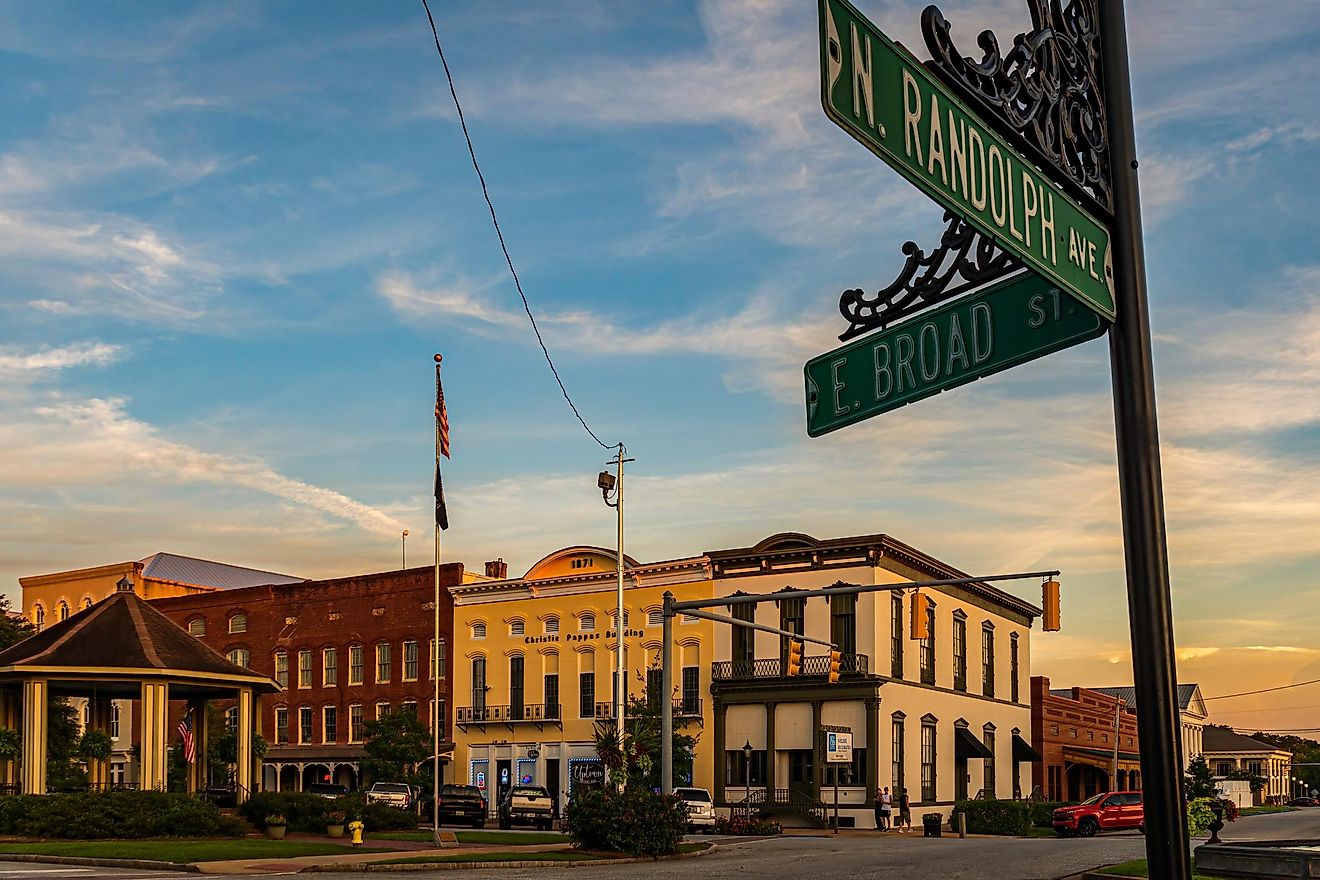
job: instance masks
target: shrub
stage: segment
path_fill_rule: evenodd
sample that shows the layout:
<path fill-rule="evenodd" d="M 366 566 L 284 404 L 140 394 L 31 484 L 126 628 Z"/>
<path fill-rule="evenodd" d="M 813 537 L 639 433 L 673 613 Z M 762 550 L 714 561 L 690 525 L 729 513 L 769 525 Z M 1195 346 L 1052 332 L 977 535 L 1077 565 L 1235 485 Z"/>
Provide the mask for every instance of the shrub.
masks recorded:
<path fill-rule="evenodd" d="M 363 821 L 368 832 L 402 830 L 414 830 L 417 826 L 417 818 L 413 813 L 381 804 L 367 804 L 363 796 L 356 793 L 339 799 L 330 799 L 299 792 L 259 792 L 238 807 L 238 813 L 258 828 L 264 828 L 266 815 L 279 814 L 286 818 L 288 830 L 292 832 L 323 832 L 332 812 L 337 812 Z"/>
<path fill-rule="evenodd" d="M 578 790 L 570 802 L 565 815 L 565 828 L 574 846 L 586 850 L 608 851 L 656 857 L 677 852 L 687 825 L 687 811 L 679 797 L 657 795 L 642 785 L 632 785 L 621 793 L 612 787 L 595 790 Z"/>
<path fill-rule="evenodd" d="M 1001 835 L 1026 835 L 1032 825 L 1033 809 L 1030 803 L 1021 801 L 976 799 L 957 801 L 951 816 L 950 823 L 953 828 L 958 828 L 958 813 L 967 815 L 967 829 L 969 833 Z"/>
<path fill-rule="evenodd" d="M 248 830 L 246 824 L 235 818 L 221 814 L 214 805 L 190 796 L 148 791 L 112 791 L 67 794 L 0 796 L 0 834 L 47 838 L 89 839 L 174 837 L 241 836 Z"/>
<path fill-rule="evenodd" d="M 1212 798 L 1206 797 L 1199 797 L 1187 802 L 1187 815 L 1188 831 L 1191 836 L 1199 836 L 1207 833 L 1214 816 L 1210 808 Z"/>
<path fill-rule="evenodd" d="M 715 830 L 717 834 L 766 836 L 782 834 L 782 824 L 773 819 L 757 816 L 750 817 L 738 816 L 717 816 Z"/>
<path fill-rule="evenodd" d="M 1031 801 L 1032 823 L 1035 827 L 1049 828 L 1053 826 L 1053 814 L 1055 810 L 1061 807 L 1075 805 L 1076 802 L 1068 801 L 1059 802 L 1041 801 Z"/>

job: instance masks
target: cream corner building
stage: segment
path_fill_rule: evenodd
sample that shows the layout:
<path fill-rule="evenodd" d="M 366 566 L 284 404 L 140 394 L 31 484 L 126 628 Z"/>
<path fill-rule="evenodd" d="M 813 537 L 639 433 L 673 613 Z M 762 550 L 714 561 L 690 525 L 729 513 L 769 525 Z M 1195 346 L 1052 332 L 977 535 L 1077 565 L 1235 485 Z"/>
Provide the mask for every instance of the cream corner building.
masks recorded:
<path fill-rule="evenodd" d="M 616 565 L 614 552 L 599 547 L 574 546 L 547 555 L 520 578 L 487 580 L 453 587 L 455 656 L 451 674 L 455 748 L 451 781 L 484 786 L 492 813 L 504 788 L 524 779 L 548 787 L 561 810 L 578 780 L 600 771 L 594 744 L 595 722 L 611 718 L 616 655 Z M 657 682 L 663 594 L 668 590 L 682 600 L 711 597 L 710 561 L 701 556 L 642 565 L 625 556 L 625 666 L 628 691 L 635 699 Z M 693 784 L 708 788 L 712 785 L 711 751 L 701 745 L 708 727 L 712 624 L 691 619 L 675 626 L 675 658 L 682 670 L 675 677 L 675 726 L 699 737 Z"/>

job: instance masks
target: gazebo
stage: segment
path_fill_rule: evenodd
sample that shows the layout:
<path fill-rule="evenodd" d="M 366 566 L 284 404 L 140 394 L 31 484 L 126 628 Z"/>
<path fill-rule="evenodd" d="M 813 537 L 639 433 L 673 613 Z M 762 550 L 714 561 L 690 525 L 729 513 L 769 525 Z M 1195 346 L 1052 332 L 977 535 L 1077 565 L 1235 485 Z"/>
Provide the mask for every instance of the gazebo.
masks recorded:
<path fill-rule="evenodd" d="M 134 593 L 126 577 L 111 596 L 0 653 L 0 728 L 21 729 L 20 791 L 43 795 L 47 789 L 47 706 L 49 695 L 88 698 L 89 729 L 109 732 L 113 700 L 138 700 L 140 781 L 142 789 L 166 789 L 170 700 L 187 701 L 194 717 L 194 739 L 198 760 L 189 766 L 188 789 L 192 793 L 205 787 L 206 743 L 205 705 L 210 699 L 237 700 L 236 798 L 244 801 L 251 793 L 255 772 L 252 746 L 259 695 L 280 690 L 271 678 L 234 664 L 184 630 Z M 107 761 L 89 761 L 88 774 L 91 787 L 107 787 L 110 769 Z M 12 765 L 4 773 L 13 783 Z"/>

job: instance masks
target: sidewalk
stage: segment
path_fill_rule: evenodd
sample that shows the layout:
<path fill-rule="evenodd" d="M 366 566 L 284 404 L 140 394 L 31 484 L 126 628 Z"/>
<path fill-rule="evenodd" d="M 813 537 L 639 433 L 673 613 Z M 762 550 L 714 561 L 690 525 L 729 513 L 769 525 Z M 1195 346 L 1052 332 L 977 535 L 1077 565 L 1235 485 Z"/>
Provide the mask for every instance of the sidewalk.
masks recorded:
<path fill-rule="evenodd" d="M 403 857 L 426 856 L 439 857 L 487 852 L 528 852 L 562 850 L 570 848 L 568 843 L 539 844 L 514 847 L 504 845 L 458 844 L 452 832 L 443 832 L 445 838 L 456 841 L 447 847 L 437 848 L 430 843 L 406 841 L 372 840 L 369 835 L 363 845 L 367 847 L 389 847 L 391 852 L 361 852 L 347 845 L 343 854 L 295 857 L 284 859 L 246 859 L 195 863 L 194 867 L 204 874 L 229 875 L 256 874 L 283 874 L 299 872 L 317 865 L 352 865 Z M 305 835 L 310 840 L 323 840 L 315 835 Z M 294 840 L 304 835 L 290 835 Z"/>

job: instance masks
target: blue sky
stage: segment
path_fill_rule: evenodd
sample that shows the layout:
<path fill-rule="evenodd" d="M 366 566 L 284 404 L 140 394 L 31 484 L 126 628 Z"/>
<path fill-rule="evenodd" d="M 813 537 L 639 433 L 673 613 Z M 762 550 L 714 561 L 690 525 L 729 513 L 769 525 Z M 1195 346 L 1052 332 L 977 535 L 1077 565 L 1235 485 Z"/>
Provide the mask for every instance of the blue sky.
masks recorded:
<path fill-rule="evenodd" d="M 576 424 L 543 364 L 489 224 L 419 2 L 242 4 L 4 4 L 0 12 L 0 578 L 15 594 L 17 576 L 173 551 L 319 577 L 397 566 L 399 530 L 412 529 L 411 560 L 428 557 L 432 352 L 443 351 L 454 446 L 446 555 L 474 566 L 501 555 L 518 571 L 565 543 L 611 543 L 614 523 L 593 486 L 605 456 Z M 832 536 L 886 531 L 972 572 L 1063 568 L 1065 632 L 1034 639 L 1033 666 L 1060 686 L 1130 681 L 1107 350 L 1100 340 L 815 441 L 804 436 L 801 363 L 837 344 L 839 292 L 889 283 L 904 240 L 934 241 L 941 211 L 828 121 L 819 106 L 814 3 L 728 0 L 707 3 L 434 3 L 434 11 L 511 250 L 568 387 L 596 432 L 631 451 L 629 552 L 648 560 L 748 544 L 780 529 Z M 1320 577 L 1320 224 L 1316 223 L 1320 9 L 1310 2 L 1278 2 L 1267 16 L 1228 0 L 1185 5 L 1132 3 L 1129 12 L 1181 674 L 1211 694 L 1320 677 Z M 1003 1 L 944 5 L 964 47 L 987 25 L 1005 41 L 1028 24 L 1024 3 Z M 1216 705 L 1233 724 L 1320 725 L 1312 709 L 1251 714 L 1252 708 L 1320 705 L 1314 688 Z M 862 11 L 924 58 L 916 3 L 861 2 Z"/>

